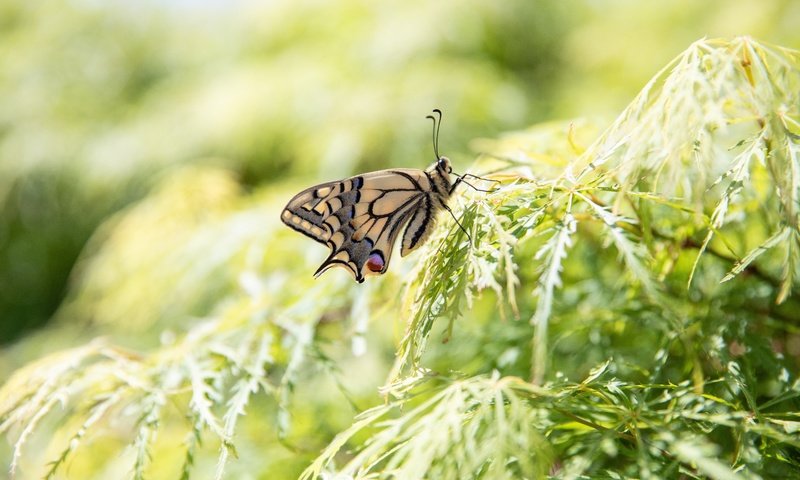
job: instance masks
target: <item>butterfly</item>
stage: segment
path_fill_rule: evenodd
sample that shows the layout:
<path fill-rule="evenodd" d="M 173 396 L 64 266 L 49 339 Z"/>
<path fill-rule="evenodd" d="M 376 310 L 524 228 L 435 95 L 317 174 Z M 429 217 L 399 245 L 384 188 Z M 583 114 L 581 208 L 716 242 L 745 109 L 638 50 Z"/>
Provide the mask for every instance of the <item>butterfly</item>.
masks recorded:
<path fill-rule="evenodd" d="M 317 277 L 331 267 L 340 266 L 348 270 L 360 284 L 370 275 L 380 275 L 387 271 L 394 246 L 402 231 L 400 255 L 405 256 L 419 247 L 428 239 L 434 227 L 437 213 L 445 209 L 453 215 L 447 203 L 454 190 L 467 176 L 479 178 L 469 174 L 461 175 L 453 174 L 449 158 L 438 154 L 438 136 L 442 115 L 440 109 L 433 109 L 439 118 L 429 115 L 425 118 L 433 119 L 433 146 L 437 160 L 425 170 L 405 168 L 375 171 L 340 180 L 320 184 L 301 191 L 291 199 L 281 213 L 281 220 L 289 227 L 329 247 L 330 254 L 313 275 Z M 456 180 L 451 182 L 450 174 L 456 175 Z"/>

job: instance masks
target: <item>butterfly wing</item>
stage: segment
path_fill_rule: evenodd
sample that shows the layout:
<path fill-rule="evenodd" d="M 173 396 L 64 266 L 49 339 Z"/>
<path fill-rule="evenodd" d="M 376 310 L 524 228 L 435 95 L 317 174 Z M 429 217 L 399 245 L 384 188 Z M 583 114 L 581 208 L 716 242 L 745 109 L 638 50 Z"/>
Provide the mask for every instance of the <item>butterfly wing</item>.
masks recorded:
<path fill-rule="evenodd" d="M 319 275 L 332 266 L 341 265 L 350 271 L 358 282 L 363 282 L 366 275 L 384 273 L 388 267 L 393 247 L 401 229 L 410 221 L 418 224 L 413 233 L 406 230 L 401 254 L 404 255 L 423 242 L 432 222 L 426 220 L 433 210 L 430 195 L 432 186 L 425 171 L 412 169 L 396 169 L 368 173 L 340 181 L 321 184 L 302 191 L 289 201 L 280 217 L 290 227 L 329 247 L 332 252 L 315 273 Z M 423 226 L 422 234 L 414 235 Z"/>

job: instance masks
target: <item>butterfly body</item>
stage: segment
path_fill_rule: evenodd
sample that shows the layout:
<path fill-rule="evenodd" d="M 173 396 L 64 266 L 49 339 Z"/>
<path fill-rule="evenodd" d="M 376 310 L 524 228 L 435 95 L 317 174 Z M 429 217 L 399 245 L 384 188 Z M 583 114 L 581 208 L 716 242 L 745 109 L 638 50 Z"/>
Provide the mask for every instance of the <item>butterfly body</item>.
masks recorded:
<path fill-rule="evenodd" d="M 436 215 L 441 209 L 448 209 L 447 202 L 458 181 L 451 183 L 450 178 L 452 171 L 449 160 L 445 157 L 440 158 L 426 170 L 412 169 L 391 169 L 367 173 L 337 181 L 324 183 L 304 190 L 291 199 L 281 214 L 282 221 L 291 228 L 329 247 L 332 252 L 315 273 L 315 277 L 334 266 L 341 266 L 350 271 L 360 284 L 366 276 L 383 274 L 387 270 L 394 245 L 402 232 L 400 255 L 404 256 L 416 249 L 427 240 L 435 223 Z"/>

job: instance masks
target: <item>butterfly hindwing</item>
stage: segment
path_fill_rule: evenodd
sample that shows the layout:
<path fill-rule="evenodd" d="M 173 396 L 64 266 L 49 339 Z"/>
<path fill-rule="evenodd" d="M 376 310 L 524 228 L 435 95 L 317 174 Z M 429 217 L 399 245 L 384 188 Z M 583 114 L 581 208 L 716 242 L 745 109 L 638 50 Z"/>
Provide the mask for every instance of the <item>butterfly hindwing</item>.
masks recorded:
<path fill-rule="evenodd" d="M 407 169 L 398 169 L 368 173 L 340 181 L 321 184 L 302 191 L 288 203 L 282 214 L 282 220 L 290 227 L 329 247 L 332 251 L 314 275 L 318 275 L 334 265 L 341 265 L 350 271 L 358 282 L 362 282 L 367 274 L 383 274 L 388 267 L 392 252 L 392 248 L 403 227 L 409 225 L 404 234 L 401 256 L 422 244 L 430 232 L 435 202 L 430 198 L 434 191 L 429 174 L 421 170 Z"/>
<path fill-rule="evenodd" d="M 433 199 L 426 195 L 414 212 L 404 232 L 401 245 L 401 256 L 404 256 L 417 248 L 424 243 L 432 232 L 435 221 Z"/>

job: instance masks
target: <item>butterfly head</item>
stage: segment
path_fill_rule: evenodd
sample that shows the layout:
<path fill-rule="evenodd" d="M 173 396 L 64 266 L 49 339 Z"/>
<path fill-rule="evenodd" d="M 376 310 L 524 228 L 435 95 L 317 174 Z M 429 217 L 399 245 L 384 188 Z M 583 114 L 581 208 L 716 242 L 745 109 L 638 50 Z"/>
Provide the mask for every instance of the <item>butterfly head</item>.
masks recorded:
<path fill-rule="evenodd" d="M 444 156 L 440 156 L 436 164 L 436 169 L 444 174 L 448 175 L 452 173 L 452 169 L 451 164 L 449 158 Z"/>

